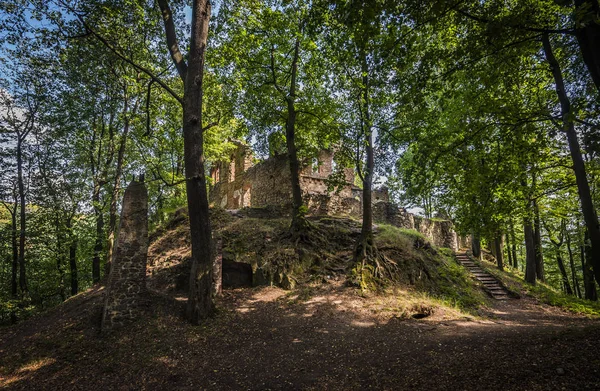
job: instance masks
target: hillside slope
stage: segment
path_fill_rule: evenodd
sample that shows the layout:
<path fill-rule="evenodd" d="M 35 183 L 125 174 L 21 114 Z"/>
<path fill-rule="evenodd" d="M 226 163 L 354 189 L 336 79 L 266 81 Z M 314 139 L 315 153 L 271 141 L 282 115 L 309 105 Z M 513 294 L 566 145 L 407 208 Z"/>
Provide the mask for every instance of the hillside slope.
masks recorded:
<path fill-rule="evenodd" d="M 418 235 L 386 226 L 378 226 L 376 239 L 383 252 L 400 265 L 398 279 L 377 293 L 364 294 L 346 283 L 352 240 L 357 234 L 358 222 L 328 218 L 311 221 L 322 238 L 314 244 L 290 244 L 284 234 L 287 220 L 271 217 L 236 217 L 225 213 L 212 219 L 233 261 L 260 267 L 272 274 L 283 273 L 296 285 L 290 290 L 272 285 L 229 289 L 217 300 L 218 314 L 201 326 L 193 327 L 182 319 L 184 287 L 177 287 L 188 250 L 185 234 L 185 216 L 181 214 L 154 235 L 151 248 L 152 266 L 149 271 L 150 304 L 144 317 L 129 327 L 109 335 L 98 334 L 103 292 L 101 286 L 80 294 L 46 313 L 0 331 L 0 388 L 11 390 L 79 390 L 166 389 L 191 390 L 272 389 L 343 390 L 384 389 L 447 390 L 464 389 L 517 390 L 600 389 L 600 376 L 597 363 L 599 322 L 539 303 L 530 297 L 502 302 L 491 301 L 446 251 L 433 248 Z M 302 267 L 289 267 L 298 261 Z"/>

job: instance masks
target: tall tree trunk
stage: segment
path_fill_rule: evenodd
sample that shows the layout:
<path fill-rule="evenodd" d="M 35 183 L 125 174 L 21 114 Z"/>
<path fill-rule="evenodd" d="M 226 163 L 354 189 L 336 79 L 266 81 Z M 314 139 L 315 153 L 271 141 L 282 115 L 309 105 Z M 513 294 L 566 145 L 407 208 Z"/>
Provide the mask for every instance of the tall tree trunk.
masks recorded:
<path fill-rule="evenodd" d="M 18 203 L 16 199 L 15 200 L 13 209 L 9 211 L 11 215 L 11 240 L 12 254 L 11 277 L 11 296 L 12 300 L 18 300 L 18 263 L 19 259 L 18 254 L 17 223 L 17 213 Z M 11 323 L 14 324 L 17 322 L 17 315 L 14 309 L 11 313 Z"/>
<path fill-rule="evenodd" d="M 94 207 L 94 211 L 96 219 L 96 232 L 93 257 L 92 262 L 92 280 L 94 284 L 100 282 L 101 276 L 101 254 L 103 249 L 104 231 L 104 218 L 100 204 L 100 184 L 96 183 L 94 187 L 94 192 L 92 196 L 92 200 Z"/>
<path fill-rule="evenodd" d="M 65 259 L 63 246 L 64 244 L 64 234 L 61 229 L 61 223 L 60 218 L 58 213 L 56 213 L 55 220 L 57 253 L 56 254 L 56 266 L 59 278 L 59 282 L 58 291 L 62 301 L 66 301 L 65 286 L 65 273 L 63 267 Z"/>
<path fill-rule="evenodd" d="M 16 300 L 18 296 L 18 266 L 19 258 L 18 254 L 17 223 L 17 215 L 18 203 L 15 199 L 14 205 L 14 209 L 10 211 L 11 217 L 11 241 L 12 253 L 11 288 L 11 294 L 12 298 Z"/>
<path fill-rule="evenodd" d="M 472 252 L 474 257 L 480 260 L 481 258 L 481 244 L 479 235 L 473 233 L 472 238 Z"/>
<path fill-rule="evenodd" d="M 70 274 L 71 296 L 78 294 L 78 274 L 76 252 L 77 254 L 77 239 L 74 234 L 72 228 L 72 217 L 68 216 L 66 223 L 66 227 L 69 233 L 69 264 Z"/>
<path fill-rule="evenodd" d="M 512 245 L 512 250 L 513 268 L 518 269 L 517 247 L 515 236 L 514 225 L 512 221 L 511 220 L 510 229 L 510 233 Z"/>
<path fill-rule="evenodd" d="M 362 222 L 361 233 L 355 253 L 356 261 L 363 261 L 368 258 L 376 255 L 376 251 L 373 236 L 372 227 L 373 223 L 372 202 L 372 185 L 374 169 L 374 157 L 372 127 L 370 108 L 369 83 L 369 72 L 366 53 L 361 52 L 360 57 L 362 74 L 361 113 L 361 124 L 364 137 L 366 152 L 366 163 L 362 173 L 363 193 L 362 202 Z"/>
<path fill-rule="evenodd" d="M 25 253 L 26 229 L 26 213 L 25 194 L 23 173 L 22 140 L 20 136 L 17 143 L 17 157 L 18 179 L 19 212 L 19 218 L 20 222 L 19 231 L 19 253 L 18 257 L 19 269 L 19 283 L 22 295 L 26 295 L 28 291 L 26 274 Z"/>
<path fill-rule="evenodd" d="M 565 266 L 562 257 L 560 253 L 560 248 L 556 247 L 557 255 L 557 261 L 559 269 L 561 273 L 563 285 L 565 290 L 567 294 L 572 295 L 573 295 L 573 291 L 570 285 L 569 280 Z"/>
<path fill-rule="evenodd" d="M 566 240 L 567 248 L 569 256 L 570 267 L 572 276 L 572 282 L 574 289 L 574 290 L 577 295 L 577 297 L 582 298 L 581 290 L 579 286 L 574 260 L 574 257 L 573 252 L 571 246 L 571 242 L 570 235 L 568 231 L 566 231 Z"/>
<path fill-rule="evenodd" d="M 541 235 L 540 222 L 539 209 L 536 199 L 532 203 L 534 211 L 534 229 L 535 251 L 535 255 L 536 273 L 537 279 L 543 282 L 545 281 L 543 256 L 542 247 Z"/>
<path fill-rule="evenodd" d="M 590 239 L 591 252 L 590 256 L 593 267 L 593 271 L 596 281 L 600 281 L 600 228 L 592 200 L 591 193 L 588 181 L 584 161 L 581 152 L 578 138 L 575 129 L 572 117 L 570 100 L 567 95 L 561 70 L 557 61 L 552 52 L 552 48 L 549 39 L 548 34 L 543 34 L 542 38 L 544 50 L 554 78 L 556 91 L 561 105 L 561 111 L 563 123 L 563 129 L 566 133 L 570 152 L 573 163 L 573 169 L 575 174 L 582 211 Z"/>
<path fill-rule="evenodd" d="M 212 295 L 212 283 L 213 263 L 211 253 L 211 231 L 208 198 L 205 174 L 205 160 L 203 144 L 204 130 L 202 126 L 203 90 L 203 77 L 207 40 L 211 10 L 211 3 L 207 0 L 195 0 L 192 5 L 191 36 L 188 66 L 184 81 L 183 116 L 184 146 L 184 154 L 188 208 L 189 212 L 192 254 L 189 295 L 186 310 L 187 318 L 193 324 L 197 324 L 214 312 L 214 305 Z"/>
<path fill-rule="evenodd" d="M 508 263 L 512 268 L 514 265 L 514 263 L 512 258 L 511 247 L 510 236 L 507 232 L 506 237 L 506 251 L 508 258 Z"/>
<path fill-rule="evenodd" d="M 503 253 L 503 237 L 501 233 L 498 233 L 495 238 L 493 242 L 493 246 L 495 249 L 495 256 L 497 261 L 497 265 L 498 269 L 503 270 L 504 266 Z"/>
<path fill-rule="evenodd" d="M 586 229 L 585 234 L 584 241 L 580 247 L 581 260 L 583 272 L 584 284 L 584 289 L 585 299 L 595 301 L 597 301 L 597 292 L 593 274 L 588 256 L 590 252 L 587 244 L 588 240 L 588 234 Z"/>
<path fill-rule="evenodd" d="M 533 229 L 530 217 L 525 217 L 524 222 L 524 231 L 526 254 L 525 281 L 534 284 L 536 283 L 536 277 L 537 275 L 536 270 L 535 247 L 535 241 Z"/>
<path fill-rule="evenodd" d="M 124 127 L 120 142 L 117 158 L 113 186 L 113 190 L 111 196 L 109 211 L 108 238 L 107 243 L 107 249 L 105 267 L 105 276 L 109 275 L 114 249 L 115 235 L 117 227 L 117 207 L 119 191 L 126 145 L 130 124 L 128 109 L 128 97 L 125 92 L 124 99 L 124 106 L 123 110 L 124 120 Z"/>
<path fill-rule="evenodd" d="M 306 228 L 306 222 L 303 209 L 302 191 L 300 185 L 300 165 L 298 159 L 295 138 L 295 126 L 297 114 L 295 108 L 296 90 L 300 40 L 296 38 L 291 68 L 291 77 L 289 93 L 286 98 L 287 108 L 286 133 L 286 143 L 290 172 L 292 195 L 292 214 L 291 233 L 296 237 L 302 234 Z"/>
<path fill-rule="evenodd" d="M 600 93 L 600 6 L 597 0 L 575 0 L 575 10 L 576 26 L 575 33 L 583 59 L 594 83 Z"/>

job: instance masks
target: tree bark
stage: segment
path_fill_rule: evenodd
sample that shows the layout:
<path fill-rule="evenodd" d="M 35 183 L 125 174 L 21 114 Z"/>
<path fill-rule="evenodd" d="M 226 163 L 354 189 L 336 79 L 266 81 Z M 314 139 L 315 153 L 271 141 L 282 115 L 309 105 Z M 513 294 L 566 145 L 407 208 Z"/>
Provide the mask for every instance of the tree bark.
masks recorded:
<path fill-rule="evenodd" d="M 92 280 L 94 284 L 99 283 L 101 279 L 101 269 L 100 265 L 101 261 L 100 257 L 103 249 L 104 227 L 104 217 L 100 205 L 100 184 L 96 183 L 92 197 L 93 206 L 96 219 L 96 232 L 93 257 L 92 262 Z"/>
<path fill-rule="evenodd" d="M 571 246 L 571 242 L 570 235 L 568 231 L 566 231 L 566 243 L 569 256 L 570 267 L 572 276 L 572 282 L 574 289 L 574 290 L 577 295 L 577 297 L 582 298 L 581 289 L 580 289 L 577 277 L 575 265 L 573 252 Z"/>
<path fill-rule="evenodd" d="M 503 251 L 503 243 L 502 234 L 498 233 L 493 241 L 495 250 L 495 255 L 497 262 L 497 266 L 499 270 L 503 270 L 504 268 Z"/>
<path fill-rule="evenodd" d="M 570 285 L 569 280 L 564 263 L 562 257 L 560 253 L 560 248 L 556 247 L 557 255 L 557 261 L 559 269 L 561 273 L 563 284 L 565 290 L 568 295 L 573 295 L 573 291 Z"/>
<path fill-rule="evenodd" d="M 587 244 L 588 240 L 588 235 L 587 230 L 585 232 L 584 241 L 580 247 L 581 259 L 582 267 L 583 271 L 584 285 L 584 294 L 585 299 L 593 301 L 597 301 L 597 292 L 593 274 L 588 256 L 590 252 Z"/>
<path fill-rule="evenodd" d="M 370 109 L 369 84 L 369 72 L 366 53 L 361 52 L 360 57 L 362 74 L 361 113 L 361 124 L 366 150 L 366 164 L 361 176 L 363 185 L 362 210 L 362 220 L 361 233 L 357 247 L 355 252 L 356 256 L 356 261 L 361 261 L 375 252 L 372 228 L 373 223 L 372 202 L 372 185 L 374 169 L 374 157 L 373 144 L 372 123 Z"/>
<path fill-rule="evenodd" d="M 19 207 L 19 253 L 18 257 L 19 269 L 19 283 L 22 295 L 26 295 L 28 292 L 26 272 L 25 255 L 26 227 L 26 213 L 25 194 L 23 174 L 22 139 L 20 136 L 17 142 L 17 164 Z"/>
<path fill-rule="evenodd" d="M 71 296 L 78 294 L 78 274 L 76 254 L 77 252 L 77 240 L 73 233 L 72 226 L 72 217 L 70 216 L 66 222 L 66 227 L 69 233 L 69 264 L 70 274 Z"/>
<path fill-rule="evenodd" d="M 296 38 L 291 68 L 291 77 L 289 93 L 286 98 L 287 108 L 286 133 L 286 144 L 288 155 L 292 192 L 292 214 L 291 233 L 295 236 L 301 235 L 304 231 L 306 227 L 304 213 L 302 209 L 303 202 L 302 197 L 302 191 L 300 185 L 300 167 L 297 154 L 297 149 L 295 139 L 295 126 L 297 114 L 295 108 L 296 88 L 298 67 L 299 55 L 299 46 L 300 42 Z"/>
<path fill-rule="evenodd" d="M 18 254 L 17 223 L 17 215 L 18 203 L 15 199 L 14 205 L 14 209 L 9 211 L 11 215 L 11 237 L 12 257 L 11 280 L 11 295 L 13 299 L 17 299 L 18 295 L 18 266 L 19 258 Z"/>
<path fill-rule="evenodd" d="M 524 231 L 526 255 L 525 281 L 534 284 L 536 283 L 536 277 L 537 275 L 536 270 L 535 247 L 535 242 L 533 229 L 531 221 L 529 217 L 525 217 L 524 222 Z"/>
<path fill-rule="evenodd" d="M 536 199 L 532 203 L 534 211 L 534 230 L 535 252 L 536 276 L 541 282 L 545 282 L 543 256 L 541 235 L 539 209 Z"/>
<path fill-rule="evenodd" d="M 508 263 L 512 268 L 514 265 L 514 263 L 512 258 L 511 247 L 510 237 L 508 233 L 506 236 L 506 251 L 508 258 Z"/>
<path fill-rule="evenodd" d="M 597 0 L 575 0 L 575 4 L 576 26 L 575 33 L 583 59 L 594 83 L 600 93 L 600 6 Z"/>
<path fill-rule="evenodd" d="M 184 154 L 187 196 L 190 225 L 192 252 L 190 286 L 186 311 L 188 320 L 193 324 L 197 324 L 214 312 L 214 305 L 212 297 L 212 282 L 213 264 L 211 254 L 211 231 L 208 198 L 205 174 L 205 161 L 203 144 L 204 130 L 202 126 L 203 91 L 203 78 L 206 48 L 211 10 L 211 3 L 207 0 L 195 0 L 192 5 L 191 34 L 189 57 L 184 83 L 183 114 Z"/>
<path fill-rule="evenodd" d="M 56 257 L 56 266 L 59 277 L 59 284 L 58 291 L 62 301 L 66 301 L 65 284 L 65 273 L 63 267 L 65 259 L 65 253 L 63 248 L 64 242 L 64 233 L 62 230 L 60 216 L 58 212 L 56 212 L 55 220 L 56 238 L 56 244 L 57 250 Z"/>
<path fill-rule="evenodd" d="M 585 164 L 582 156 L 578 139 L 573 122 L 570 101 L 567 95 L 561 70 L 557 60 L 554 56 L 548 34 L 543 34 L 542 38 L 545 55 L 549 64 L 554 78 L 556 91 L 560 102 L 563 125 L 563 131 L 566 133 L 570 152 L 573 163 L 573 169 L 575 174 L 582 211 L 590 240 L 590 264 L 593 265 L 593 271 L 596 281 L 600 281 L 600 228 L 592 199 L 586 172 Z"/>
<path fill-rule="evenodd" d="M 125 86 L 124 97 L 124 104 L 123 111 L 124 121 L 123 134 L 122 132 L 117 158 L 114 180 L 109 209 L 109 216 L 108 233 L 107 248 L 105 268 L 105 276 L 109 275 L 114 249 L 115 236 L 117 227 L 117 205 L 123 166 L 125 152 L 127 139 L 130 126 L 128 98 L 127 90 Z M 134 107 L 134 113 L 136 110 Z"/>
<path fill-rule="evenodd" d="M 472 237 L 472 252 L 474 257 L 480 260 L 481 258 L 481 244 L 479 235 L 473 234 Z"/>
<path fill-rule="evenodd" d="M 511 221 L 510 228 L 510 232 L 512 245 L 512 249 L 513 267 L 516 269 L 518 269 L 517 247 L 516 243 L 514 227 L 513 223 Z"/>

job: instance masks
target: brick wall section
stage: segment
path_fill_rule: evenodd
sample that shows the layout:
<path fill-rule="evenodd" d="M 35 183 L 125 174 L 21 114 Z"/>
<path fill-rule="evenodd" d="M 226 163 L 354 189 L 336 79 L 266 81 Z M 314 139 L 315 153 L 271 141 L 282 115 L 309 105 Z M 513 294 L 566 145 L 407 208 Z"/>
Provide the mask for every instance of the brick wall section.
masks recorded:
<path fill-rule="evenodd" d="M 107 287 L 102 320 L 102 331 L 108 331 L 120 326 L 138 317 L 143 308 L 146 294 L 146 271 L 148 244 L 148 196 L 146 186 L 134 180 L 129 185 L 124 194 L 120 225 L 115 254 L 113 258 L 109 276 L 107 282 Z"/>

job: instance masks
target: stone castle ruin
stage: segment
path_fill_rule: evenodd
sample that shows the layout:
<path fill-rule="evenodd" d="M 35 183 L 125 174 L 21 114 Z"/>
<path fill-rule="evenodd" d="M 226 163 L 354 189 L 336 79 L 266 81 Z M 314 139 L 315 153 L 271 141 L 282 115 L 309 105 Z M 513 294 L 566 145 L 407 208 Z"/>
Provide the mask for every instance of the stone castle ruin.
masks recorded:
<path fill-rule="evenodd" d="M 255 164 L 251 147 L 236 141 L 236 149 L 231 153 L 229 161 L 218 163 L 211 170 L 212 183 L 209 195 L 210 206 L 218 206 L 227 209 L 254 208 L 277 208 L 281 210 L 290 210 L 292 198 L 290 172 L 286 155 L 276 155 Z M 335 191 L 329 193 L 327 180 L 334 172 L 333 152 L 325 150 L 319 153 L 318 159 L 310 164 L 305 164 L 300 174 L 300 185 L 303 191 L 303 197 L 311 215 L 333 215 L 348 216 L 360 218 L 362 211 L 362 190 L 354 185 L 354 169 L 344 167 L 343 172 L 346 183 Z M 466 242 L 459 238 L 454 230 L 451 220 L 432 220 L 414 215 L 389 201 L 387 188 L 373 190 L 373 212 L 375 222 L 390 224 L 402 228 L 413 229 L 423 234 L 437 246 L 450 248 L 457 251 Z"/>

